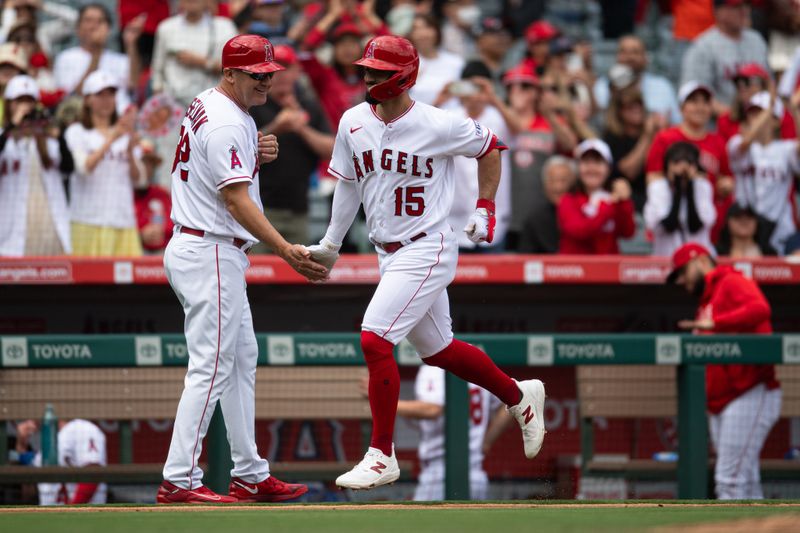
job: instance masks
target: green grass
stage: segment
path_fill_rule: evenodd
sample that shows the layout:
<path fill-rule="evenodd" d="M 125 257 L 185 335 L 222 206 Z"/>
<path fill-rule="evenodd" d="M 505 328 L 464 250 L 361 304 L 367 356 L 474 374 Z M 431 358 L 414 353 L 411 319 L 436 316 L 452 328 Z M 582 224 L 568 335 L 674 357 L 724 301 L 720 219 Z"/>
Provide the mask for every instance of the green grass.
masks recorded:
<path fill-rule="evenodd" d="M 765 506 L 651 507 L 600 508 L 587 505 L 576 508 L 464 509 L 446 509 L 433 506 L 423 509 L 372 509 L 366 504 L 362 510 L 321 510 L 310 506 L 297 510 L 240 510 L 187 512 L 178 510 L 154 512 L 117 510 L 112 512 L 64 513 L 0 513 L 0 529 L 4 532 L 26 533 L 30 532 L 133 533 L 167 532 L 172 533 L 282 532 L 299 533 L 306 532 L 391 533 L 456 532 L 522 533 L 527 532 L 628 532 L 645 531 L 655 526 L 689 524 L 762 517 L 791 512 L 800 527 L 800 509 Z"/>

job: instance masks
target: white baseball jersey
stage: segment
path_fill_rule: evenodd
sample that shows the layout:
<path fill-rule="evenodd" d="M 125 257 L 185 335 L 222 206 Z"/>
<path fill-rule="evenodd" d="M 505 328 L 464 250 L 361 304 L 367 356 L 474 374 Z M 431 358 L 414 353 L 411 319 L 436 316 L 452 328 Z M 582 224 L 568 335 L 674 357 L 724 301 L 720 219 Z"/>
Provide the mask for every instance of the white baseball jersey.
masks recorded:
<path fill-rule="evenodd" d="M 374 107 L 367 103 L 360 104 L 345 112 L 340 122 L 329 170 L 332 176 L 355 183 L 367 218 L 370 240 L 374 242 L 391 242 L 407 240 L 423 232 L 429 234 L 438 231 L 450 231 L 446 221 L 453 201 L 453 189 L 456 182 L 453 156 L 481 157 L 490 149 L 493 133 L 479 123 L 422 103 L 412 101 L 411 107 L 402 115 L 387 123 L 378 116 Z M 476 176 L 458 176 L 458 180 L 465 179 L 475 180 Z"/>
<path fill-rule="evenodd" d="M 473 384 L 468 384 L 470 413 L 469 445 L 470 455 L 470 463 L 472 467 L 480 467 L 484 458 L 482 448 L 484 438 L 488 425 L 493 413 L 502 405 L 500 400 L 484 389 Z M 415 382 L 415 395 L 418 400 L 438 405 L 445 405 L 445 370 L 441 368 L 423 364 L 418 371 Z M 419 460 L 428 461 L 443 458 L 445 454 L 444 441 L 444 416 L 430 420 L 420 420 L 421 438 L 418 451 Z"/>
<path fill-rule="evenodd" d="M 86 167 L 86 159 L 105 144 L 107 138 L 96 129 L 88 129 L 78 122 L 68 127 L 65 133 L 65 140 L 73 156 L 75 164 L 75 171 L 70 180 L 70 194 L 71 220 L 79 223 L 117 228 L 136 228 L 136 222 L 130 165 L 137 163 L 129 160 L 128 153 L 129 135 L 124 135 L 115 140 L 91 172 Z M 137 161 L 142 155 L 141 149 L 137 146 L 132 153 Z"/>
<path fill-rule="evenodd" d="M 785 240 L 797 230 L 794 215 L 794 175 L 800 173 L 800 160 L 797 140 L 776 140 L 765 146 L 758 143 L 751 144 L 747 152 L 740 154 L 738 150 L 742 140 L 741 135 L 737 134 L 729 140 L 727 145 L 730 167 L 734 175 L 736 184 L 735 195 L 737 202 L 751 206 L 754 211 L 777 224 L 770 243 L 781 253 Z"/>
<path fill-rule="evenodd" d="M 107 462 L 106 439 L 105 434 L 94 423 L 80 419 L 74 419 L 64 425 L 58 432 L 58 462 L 59 466 L 83 467 L 91 465 L 98 465 L 105 466 Z M 40 505 L 50 505 L 70 502 L 74 496 L 77 484 L 42 483 L 38 485 L 40 501 Z M 94 504 L 106 503 L 107 497 L 107 484 L 99 484 L 90 502 Z M 37 460 L 41 465 L 41 456 L 37 456 Z"/>
<path fill-rule="evenodd" d="M 178 225 L 200 230 L 217 236 L 240 238 L 254 243 L 256 239 L 235 220 L 226 208 L 219 192 L 225 186 L 243 181 L 249 184 L 249 196 L 259 208 L 263 210 L 259 192 L 257 156 L 257 129 L 251 116 L 227 96 L 214 87 L 197 96 L 189 107 L 182 122 L 179 141 L 172 167 L 172 221 Z"/>

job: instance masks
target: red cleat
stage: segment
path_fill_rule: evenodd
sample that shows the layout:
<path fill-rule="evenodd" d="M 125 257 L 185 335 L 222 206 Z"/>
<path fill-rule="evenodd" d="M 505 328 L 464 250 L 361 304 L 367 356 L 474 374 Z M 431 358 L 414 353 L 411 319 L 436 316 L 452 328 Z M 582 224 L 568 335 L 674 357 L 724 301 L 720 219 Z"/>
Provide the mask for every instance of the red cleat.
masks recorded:
<path fill-rule="evenodd" d="M 158 489 L 156 501 L 159 504 L 177 504 L 181 503 L 192 504 L 213 504 L 234 503 L 238 501 L 237 498 L 225 495 L 216 494 L 205 486 L 190 490 L 180 488 L 165 480 Z"/>
<path fill-rule="evenodd" d="M 269 476 L 266 480 L 255 484 L 249 483 L 239 478 L 232 478 L 229 490 L 229 495 L 239 501 L 244 503 L 267 502 L 280 502 L 294 499 L 304 494 L 308 491 L 308 486 L 301 484 L 294 484 L 286 483 L 277 479 L 273 476 Z"/>

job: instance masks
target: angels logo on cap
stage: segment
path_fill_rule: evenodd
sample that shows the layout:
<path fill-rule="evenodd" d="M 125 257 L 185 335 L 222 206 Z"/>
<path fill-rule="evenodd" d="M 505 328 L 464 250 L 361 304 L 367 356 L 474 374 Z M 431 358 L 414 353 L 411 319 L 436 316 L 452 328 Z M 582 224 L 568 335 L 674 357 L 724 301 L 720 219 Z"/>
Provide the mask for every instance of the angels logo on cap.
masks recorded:
<path fill-rule="evenodd" d="M 272 62 L 273 60 L 273 50 L 272 46 L 268 43 L 266 44 L 265 45 L 265 62 Z"/>
<path fill-rule="evenodd" d="M 374 41 L 369 44 L 369 45 L 364 55 L 365 58 L 374 58 L 375 45 Z"/>

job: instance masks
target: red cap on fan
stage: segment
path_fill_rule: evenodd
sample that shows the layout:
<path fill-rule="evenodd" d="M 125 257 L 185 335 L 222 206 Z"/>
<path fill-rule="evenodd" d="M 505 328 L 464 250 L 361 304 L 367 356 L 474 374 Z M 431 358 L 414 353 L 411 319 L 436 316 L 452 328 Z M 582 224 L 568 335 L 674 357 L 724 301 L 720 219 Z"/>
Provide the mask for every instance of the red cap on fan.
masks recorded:
<path fill-rule="evenodd" d="M 707 248 L 695 242 L 689 242 L 680 247 L 673 253 L 671 261 L 671 271 L 666 280 L 669 284 L 674 283 L 679 275 L 682 268 L 691 260 L 700 256 L 712 256 Z"/>
<path fill-rule="evenodd" d="M 288 45 L 279 45 L 274 47 L 274 60 L 280 65 L 286 68 L 294 64 L 298 61 L 297 55 L 292 47 Z"/>
<path fill-rule="evenodd" d="M 273 46 L 268 39 L 257 35 L 239 35 L 232 38 L 224 45 L 222 53 L 222 67 L 241 70 L 254 73 L 267 73 L 279 71 L 285 68 L 275 62 Z"/>

